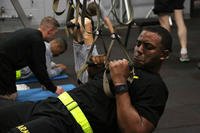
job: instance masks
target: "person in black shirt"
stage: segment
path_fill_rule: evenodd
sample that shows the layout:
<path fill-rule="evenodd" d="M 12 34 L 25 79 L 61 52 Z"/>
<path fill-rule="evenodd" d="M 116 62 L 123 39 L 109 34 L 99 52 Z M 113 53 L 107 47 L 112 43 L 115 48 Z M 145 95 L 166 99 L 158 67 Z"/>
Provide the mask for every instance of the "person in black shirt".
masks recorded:
<path fill-rule="evenodd" d="M 59 94 L 64 91 L 62 87 L 57 87 L 53 84 L 49 78 L 46 68 L 45 53 L 45 47 L 44 40 L 47 40 L 52 39 L 58 30 L 59 24 L 57 20 L 52 17 L 48 16 L 49 17 L 44 17 L 41 22 L 38 29 L 25 28 L 23 29 L 18 30 L 13 33 L 4 41 L 0 44 L 0 63 L 1 61 L 0 70 L 0 98 L 3 99 L 8 99 L 15 100 L 16 96 L 17 96 L 16 89 L 16 70 L 18 70 L 26 66 L 29 66 L 32 71 L 37 78 L 38 78 L 39 82 L 49 90 L 58 94 Z"/>
<path fill-rule="evenodd" d="M 146 133 L 153 132 L 164 110 L 168 96 L 168 90 L 165 84 L 159 74 L 160 69 L 163 61 L 168 58 L 169 52 L 171 51 L 172 39 L 169 32 L 165 29 L 159 26 L 154 27 L 147 27 L 143 29 L 137 40 L 133 56 L 135 74 L 133 82 L 131 84 L 127 79 L 130 72 L 128 62 L 126 59 L 114 60 L 109 63 L 110 76 L 113 84 L 110 88 L 113 93 L 114 97 L 110 97 L 105 94 L 102 83 L 104 82 L 100 79 L 92 80 L 71 91 L 62 93 L 58 98 L 52 98 L 34 103 L 32 102 L 17 103 L 12 106 L 0 109 L 0 131 L 3 133 L 8 131 L 13 133 L 22 132 L 40 133 L 44 132 L 53 133 L 83 133 L 81 132 L 90 133 L 100 133 L 104 132 L 109 133 L 116 133 L 123 132 L 127 133 L 132 132 L 139 133 Z M 96 63 L 98 61 L 92 60 Z"/>

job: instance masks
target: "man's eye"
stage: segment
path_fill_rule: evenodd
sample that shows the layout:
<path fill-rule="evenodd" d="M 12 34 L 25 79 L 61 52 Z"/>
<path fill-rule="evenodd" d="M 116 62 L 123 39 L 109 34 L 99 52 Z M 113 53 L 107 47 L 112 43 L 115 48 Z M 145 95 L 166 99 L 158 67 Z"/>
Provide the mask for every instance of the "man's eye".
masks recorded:
<path fill-rule="evenodd" d="M 152 44 L 148 43 L 143 43 L 143 47 L 147 50 L 153 50 L 155 48 Z"/>
<path fill-rule="evenodd" d="M 137 47 L 141 47 L 140 46 L 142 43 L 142 41 L 137 40 L 136 43 Z"/>

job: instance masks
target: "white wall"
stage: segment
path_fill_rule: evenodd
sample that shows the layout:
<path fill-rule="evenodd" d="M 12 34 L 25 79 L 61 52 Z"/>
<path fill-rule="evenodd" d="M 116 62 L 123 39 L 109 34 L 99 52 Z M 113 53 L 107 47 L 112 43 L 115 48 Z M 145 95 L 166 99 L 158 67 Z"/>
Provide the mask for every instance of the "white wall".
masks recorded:
<path fill-rule="evenodd" d="M 54 14 L 52 8 L 53 0 L 19 0 L 20 3 L 26 15 L 30 15 L 30 13 L 33 17 L 29 20 L 31 27 L 37 27 L 41 19 L 45 16 L 54 16 L 60 23 L 64 23 L 65 21 L 66 11 L 62 16 L 58 16 Z M 0 23 L 0 32 L 8 32 L 13 31 L 17 29 L 22 28 L 23 26 L 19 19 L 8 19 L 2 20 L 1 18 Z M 5 17 L 18 16 L 10 0 L 1 0 L 0 4 L 0 8 L 3 7 L 5 8 L 5 12 L 2 17 Z M 60 0 L 59 7 L 58 11 L 59 11 L 66 8 L 66 1 L 64 0 Z"/>
<path fill-rule="evenodd" d="M 53 12 L 52 8 L 53 0 L 19 0 L 20 3 L 26 15 L 28 15 L 32 14 L 33 16 L 33 18 L 29 20 L 31 27 L 37 27 L 41 19 L 45 16 L 53 16 L 62 24 L 66 23 L 65 22 L 66 16 L 66 12 L 60 16 L 55 15 Z M 131 0 L 132 7 L 134 10 L 134 18 L 144 18 L 150 9 L 153 5 L 153 0 Z M 0 20 L 0 32 L 8 32 L 13 31 L 17 29 L 22 28 L 23 26 L 19 20 L 20 19 L 5 19 L 4 22 L 1 18 Z M 13 16 L 17 16 L 17 14 L 13 6 L 10 1 L 11 0 L 1 0 L 0 4 L 0 8 L 3 7 L 5 8 L 5 13 L 2 15 Z M 109 10 L 111 6 L 111 4 L 110 0 L 101 0 L 106 10 Z M 186 0 L 185 5 L 185 15 L 186 13 L 189 17 L 188 13 L 189 15 L 190 11 L 190 0 Z M 60 0 L 59 7 L 58 11 L 61 11 L 66 8 L 66 0 Z M 111 14 L 111 18 L 112 20 L 112 16 Z"/>

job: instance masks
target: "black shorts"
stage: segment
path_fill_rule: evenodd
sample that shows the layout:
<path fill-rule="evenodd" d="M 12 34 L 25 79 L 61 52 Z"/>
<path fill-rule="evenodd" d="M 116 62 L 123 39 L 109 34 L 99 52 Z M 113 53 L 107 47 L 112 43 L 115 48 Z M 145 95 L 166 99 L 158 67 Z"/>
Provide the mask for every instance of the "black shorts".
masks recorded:
<path fill-rule="evenodd" d="M 153 10 L 155 14 L 166 13 L 171 13 L 176 9 L 182 9 L 184 8 L 184 4 L 185 0 L 154 0 L 154 8 Z"/>
<path fill-rule="evenodd" d="M 80 125 L 76 122 L 74 118 L 58 98 L 49 98 L 47 99 L 36 103 L 32 102 L 28 102 L 16 103 L 14 105 L 3 108 L 0 111 L 0 132 L 2 133 L 10 131 L 9 133 L 19 133 L 19 128 L 16 128 L 16 126 L 20 126 L 22 129 L 26 129 L 27 132 L 40 133 L 45 133 L 43 132 L 50 133 L 81 133 L 82 131 Z"/>

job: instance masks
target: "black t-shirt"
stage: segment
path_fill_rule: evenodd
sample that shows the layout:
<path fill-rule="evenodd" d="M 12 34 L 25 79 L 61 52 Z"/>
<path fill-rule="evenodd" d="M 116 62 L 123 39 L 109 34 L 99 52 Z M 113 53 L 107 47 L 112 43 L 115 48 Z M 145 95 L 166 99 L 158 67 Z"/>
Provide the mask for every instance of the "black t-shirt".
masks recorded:
<path fill-rule="evenodd" d="M 94 132 L 96 133 L 109 132 L 107 133 L 114 132 L 119 132 L 119 129 L 117 125 L 116 110 L 116 106 L 115 99 L 107 97 L 104 93 L 102 88 L 102 80 L 97 80 L 88 83 L 76 89 L 69 92 L 70 94 L 79 105 L 86 116 L 92 127 Z M 168 91 L 166 86 L 159 75 L 149 72 L 142 70 L 136 69 L 135 73 L 140 78 L 135 79 L 133 83 L 129 85 L 129 93 L 131 97 L 131 101 L 133 105 L 139 113 L 140 115 L 144 117 L 152 123 L 156 127 L 160 117 L 164 110 L 168 95 Z"/>
<path fill-rule="evenodd" d="M 8 38 L 1 42 L 0 47 L 0 51 L 1 55 L 2 55 L 8 59 L 13 67 L 13 71 L 20 69 L 26 66 L 29 66 L 32 71 L 36 77 L 37 77 L 41 84 L 42 84 L 48 89 L 54 92 L 56 88 L 50 80 L 46 69 L 46 65 L 45 50 L 46 50 L 42 34 L 39 30 L 27 28 L 23 29 L 21 29 L 16 31 L 11 34 Z"/>

